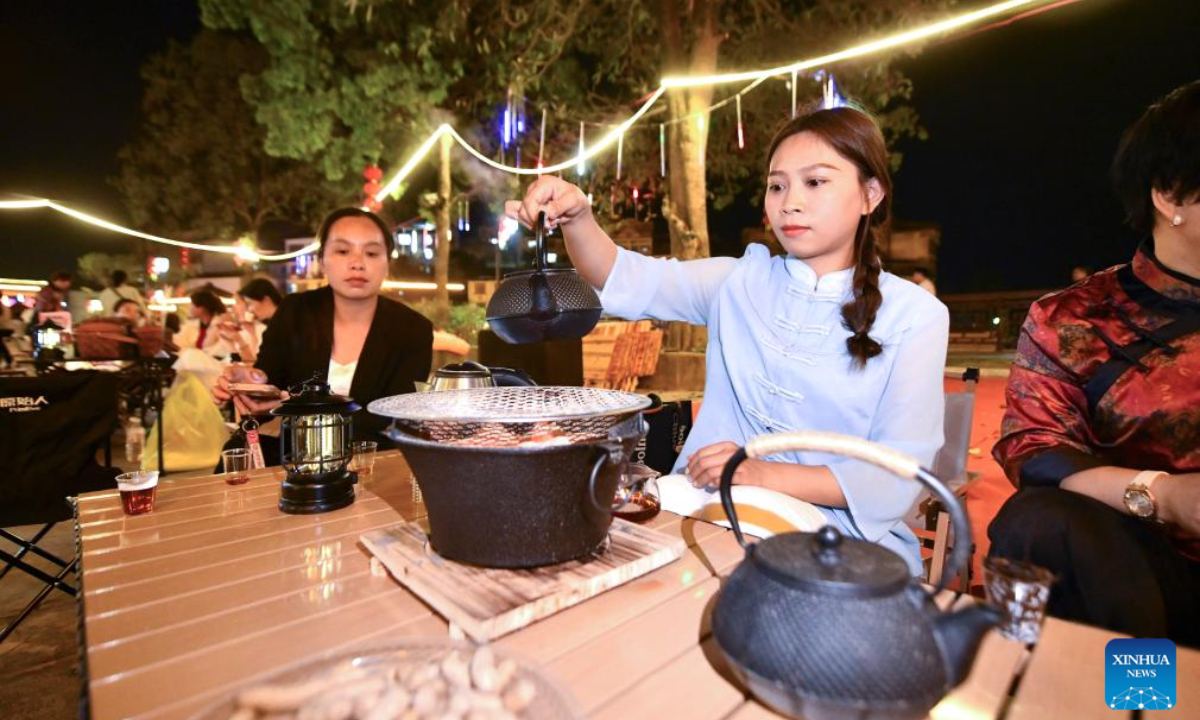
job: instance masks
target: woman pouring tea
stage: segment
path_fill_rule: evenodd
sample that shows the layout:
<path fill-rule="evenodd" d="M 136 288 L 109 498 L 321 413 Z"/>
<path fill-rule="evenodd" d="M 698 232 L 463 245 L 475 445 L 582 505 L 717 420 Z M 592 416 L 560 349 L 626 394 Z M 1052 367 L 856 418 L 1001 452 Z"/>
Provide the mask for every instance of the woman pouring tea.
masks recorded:
<path fill-rule="evenodd" d="M 709 330 L 704 403 L 677 465 L 697 487 L 715 488 L 727 459 L 751 437 L 788 430 L 823 430 L 850 434 L 895 448 L 929 465 L 943 441 L 943 373 L 948 337 L 948 311 L 942 303 L 916 285 L 882 270 L 876 245 L 887 237 L 892 188 L 884 139 L 872 118 L 855 108 L 820 109 L 789 121 L 776 135 L 767 154 L 765 215 L 787 255 L 772 257 L 764 245 L 750 245 L 741 258 L 720 257 L 686 261 L 651 258 L 618 247 L 598 224 L 584 192 L 560 178 L 545 175 L 530 186 L 523 200 L 508 203 L 506 211 L 528 225 L 544 210 L 549 226 L 562 228 L 573 266 L 599 293 L 605 312 L 629 319 L 651 318 L 705 325 Z M 796 452 L 765 460 L 747 460 L 737 470 L 734 483 L 766 487 L 813 504 L 845 533 L 884 545 L 905 558 L 914 574 L 921 572 L 918 542 L 901 520 L 918 496 L 919 486 L 863 462 L 826 454 Z"/>

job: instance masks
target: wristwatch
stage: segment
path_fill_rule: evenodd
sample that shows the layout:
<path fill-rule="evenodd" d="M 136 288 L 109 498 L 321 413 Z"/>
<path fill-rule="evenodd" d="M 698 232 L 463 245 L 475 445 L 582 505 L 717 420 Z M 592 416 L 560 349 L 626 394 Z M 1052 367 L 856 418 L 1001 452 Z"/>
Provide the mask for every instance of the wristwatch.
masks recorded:
<path fill-rule="evenodd" d="M 1154 484 L 1161 478 L 1170 475 L 1162 471 L 1142 471 L 1137 474 L 1125 489 L 1123 497 L 1124 504 L 1131 515 L 1136 518 L 1158 522 L 1162 522 L 1158 517 L 1158 504 L 1152 489 Z"/>

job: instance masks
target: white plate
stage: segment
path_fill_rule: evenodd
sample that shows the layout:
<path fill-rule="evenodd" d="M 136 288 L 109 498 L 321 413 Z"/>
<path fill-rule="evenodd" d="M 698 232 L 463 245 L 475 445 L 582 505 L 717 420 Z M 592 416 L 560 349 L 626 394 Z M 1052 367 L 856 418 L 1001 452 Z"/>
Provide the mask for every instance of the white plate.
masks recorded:
<path fill-rule="evenodd" d="M 762 487 L 734 485 L 732 493 L 740 527 L 744 533 L 761 538 L 766 538 L 778 533 L 798 531 L 813 532 L 829 523 L 827 517 L 817 506 L 788 495 Z M 708 521 L 726 527 L 730 527 L 718 493 L 693 487 L 685 475 L 669 475 L 658 479 L 662 508 L 667 511 Z"/>

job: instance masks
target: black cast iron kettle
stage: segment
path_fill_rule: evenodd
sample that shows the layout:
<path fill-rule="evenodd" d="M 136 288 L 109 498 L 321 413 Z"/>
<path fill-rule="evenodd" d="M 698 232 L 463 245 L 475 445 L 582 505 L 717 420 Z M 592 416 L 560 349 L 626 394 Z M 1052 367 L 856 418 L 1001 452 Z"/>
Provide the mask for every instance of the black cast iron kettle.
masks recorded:
<path fill-rule="evenodd" d="M 591 286 L 572 269 L 548 269 L 545 244 L 545 212 L 540 212 L 535 224 L 536 270 L 509 273 L 497 287 L 487 305 L 486 316 L 490 328 L 499 337 L 509 344 L 527 344 L 545 341 L 581 338 L 593 329 L 601 316 L 602 308 L 598 296 Z"/>
<path fill-rule="evenodd" d="M 799 450 L 833 453 L 870 462 L 928 487 L 950 510 L 956 542 L 944 579 L 965 563 L 970 547 L 970 529 L 964 509 L 945 485 L 910 456 L 854 437 L 830 433 L 803 431 L 760 436 L 749 441 L 725 465 L 720 486 L 722 504 L 747 557 L 724 585 L 713 614 L 712 633 L 734 670 L 758 698 L 786 715 L 813 720 L 902 720 L 925 717 L 935 704 L 966 677 L 983 636 L 1001 618 L 998 609 L 981 605 L 944 613 L 911 574 L 904 559 L 879 545 L 841 535 L 838 529 L 828 525 L 815 533 L 783 533 L 756 543 L 748 543 L 741 532 L 731 494 L 733 475 L 742 460 Z"/>

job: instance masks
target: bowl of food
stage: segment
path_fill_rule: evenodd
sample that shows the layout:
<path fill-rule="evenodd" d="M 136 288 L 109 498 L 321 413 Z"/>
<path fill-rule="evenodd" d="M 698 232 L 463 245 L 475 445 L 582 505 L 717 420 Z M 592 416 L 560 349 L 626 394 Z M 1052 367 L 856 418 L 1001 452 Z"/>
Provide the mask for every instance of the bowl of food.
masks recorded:
<path fill-rule="evenodd" d="M 508 652 L 445 638 L 406 638 L 401 641 L 338 654 L 284 670 L 241 687 L 192 719 L 201 720 L 370 720 L 455 718 L 486 720 L 558 720 L 584 717 L 573 698 L 543 671 L 531 663 Z"/>

